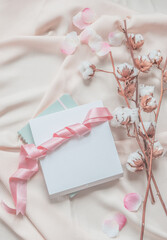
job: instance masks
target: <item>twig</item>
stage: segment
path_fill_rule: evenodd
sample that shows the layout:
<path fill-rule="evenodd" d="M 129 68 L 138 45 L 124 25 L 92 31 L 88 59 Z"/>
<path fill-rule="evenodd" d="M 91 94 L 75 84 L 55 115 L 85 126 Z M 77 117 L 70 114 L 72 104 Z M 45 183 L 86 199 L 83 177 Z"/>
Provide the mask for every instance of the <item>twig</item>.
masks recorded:
<path fill-rule="evenodd" d="M 127 27 L 126 20 L 124 20 L 124 25 L 125 29 L 123 31 L 126 37 L 127 43 L 130 50 L 131 55 L 135 68 L 136 66 L 136 64 L 134 56 L 133 51 L 129 42 L 128 34 L 127 31 Z M 156 182 L 152 172 L 152 169 L 151 172 L 151 176 L 156 190 L 161 203 L 166 214 L 167 214 L 167 210 L 161 195 L 159 191 L 159 189 Z M 163 79 L 164 71 L 166 67 L 166 63 L 167 65 L 166 61 L 165 63 L 162 74 L 161 83 L 161 87 L 163 86 L 163 82 L 162 84 Z M 145 157 L 145 159 L 147 160 L 147 164 L 149 167 L 149 162 L 145 153 L 145 150 L 143 153 Z M 136 95 L 136 108 L 138 105 L 138 92 Z M 137 139 L 139 146 L 142 146 L 140 142 L 139 136 Z M 160 108 L 160 104 L 159 103 L 158 111 L 159 113 Z M 163 96 L 163 91 L 161 91 L 161 95 Z M 136 79 L 137 81 L 137 86 L 138 84 L 138 78 Z M 137 92 L 138 90 L 138 85 L 137 87 Z M 160 99 L 162 102 L 162 97 Z M 159 69 L 161 70 L 160 66 Z M 136 130 L 136 125 L 135 128 Z M 150 183 L 149 185 L 151 186 Z M 143 140 L 144 142 L 144 139 Z"/>
<path fill-rule="evenodd" d="M 128 47 L 129 48 L 133 63 L 136 68 L 136 64 L 134 56 L 133 51 L 129 42 L 128 34 L 127 31 L 127 27 L 126 20 L 124 20 L 124 25 L 125 29 L 123 29 L 123 31 L 125 35 L 127 41 Z M 139 104 L 138 103 L 138 77 L 140 73 L 140 72 L 139 70 L 138 76 L 136 78 L 136 97 L 135 104 L 136 102 L 136 106 L 137 108 Z M 140 140 L 138 136 L 136 124 L 134 124 L 136 139 L 141 149 L 142 146 L 140 142 Z M 110 52 L 111 63 L 112 62 L 113 70 L 115 73 L 115 70 L 113 58 L 111 53 Z M 153 194 L 151 194 L 151 198 L 152 202 L 154 202 L 154 198 L 153 196 L 152 198 Z M 144 149 L 142 147 L 143 151 L 141 151 L 145 153 Z M 125 99 L 125 95 L 123 93 L 123 95 Z M 147 165 L 149 165 L 149 162 L 147 162 Z M 151 191 L 152 193 L 152 190 L 150 186 Z M 128 106 L 129 108 L 131 107 L 129 106 Z"/>
<path fill-rule="evenodd" d="M 113 74 L 113 72 L 108 71 L 100 69 L 95 69 L 96 72 L 103 72 Z"/>
<path fill-rule="evenodd" d="M 124 98 L 128 107 L 129 109 L 130 107 L 130 105 L 128 100 L 124 93 L 124 91 L 119 81 L 119 80 L 116 75 L 115 70 L 114 60 L 113 59 L 111 51 L 109 54 L 110 54 L 110 57 L 113 69 L 113 73 L 118 84 L 121 91 L 122 95 Z"/>
<path fill-rule="evenodd" d="M 131 135 L 130 132 L 130 127 L 129 129 L 128 125 L 126 125 L 127 133 L 128 136 L 131 137 L 135 138 L 135 136 Z"/>
<path fill-rule="evenodd" d="M 145 197 L 143 204 L 142 220 L 142 224 L 141 231 L 140 240 L 143 240 L 145 225 L 145 215 L 147 202 L 149 189 L 152 175 L 152 167 L 153 153 L 154 143 L 155 135 L 154 133 L 153 142 L 151 148 L 150 158 L 149 167 L 149 176 L 147 186 Z M 158 106 L 157 111 L 155 118 L 155 122 L 157 123 L 158 118 L 159 114 L 162 101 L 164 91 L 163 90 L 163 77 L 164 73 L 167 63 L 167 57 L 164 65 L 164 66 L 162 70 L 161 81 L 161 92 Z M 162 196 L 161 198 L 162 202 L 161 202 L 164 208 L 166 214 L 167 216 L 167 210 L 165 205 L 162 199 Z"/>
<path fill-rule="evenodd" d="M 136 78 L 136 107 L 138 108 L 139 105 L 138 100 L 138 77 L 139 73 Z"/>
<path fill-rule="evenodd" d="M 166 215 L 167 217 L 167 209 L 165 204 L 159 191 L 159 189 L 155 180 L 154 176 L 152 174 L 152 180 L 154 184 L 156 191 L 162 205 Z"/>
<path fill-rule="evenodd" d="M 136 64 L 133 52 L 130 44 L 129 41 L 127 30 L 127 24 L 125 19 L 124 21 L 124 25 L 125 29 L 123 30 L 127 41 L 128 47 L 130 49 L 130 53 L 133 61 L 134 66 L 136 67 Z"/>
<path fill-rule="evenodd" d="M 150 188 L 151 202 L 153 204 L 155 204 L 155 200 L 152 189 L 152 187 L 150 184 Z M 148 171 L 148 167 L 146 161 L 145 163 L 146 173 L 147 179 L 147 181 L 149 176 Z"/>
<path fill-rule="evenodd" d="M 144 125 L 143 121 L 141 116 L 140 109 L 138 110 L 139 118 L 141 123 L 145 134 L 147 139 L 150 143 L 151 145 L 152 143 L 152 142 L 150 138 L 149 138 L 145 128 Z"/>
<path fill-rule="evenodd" d="M 160 109 L 163 96 L 164 91 L 163 86 L 164 85 L 163 82 L 164 71 L 165 71 L 167 64 L 167 57 L 165 61 L 164 68 L 162 69 L 161 82 L 161 92 L 158 106 L 155 118 L 155 122 L 157 123 L 158 118 Z"/>
<path fill-rule="evenodd" d="M 113 73 L 121 90 L 122 94 L 122 95 L 124 98 L 128 107 L 131 108 L 127 98 L 125 95 L 121 85 L 118 78 L 117 77 L 115 71 L 115 67 L 113 57 L 111 51 L 110 53 L 110 57 L 113 69 Z M 143 148 L 139 138 L 138 136 L 136 124 L 134 122 L 134 127 L 135 137 L 143 153 L 144 155 L 145 153 L 145 152 Z M 152 198 L 152 202 L 154 202 L 154 198 Z M 149 163 L 147 160 L 147 165 L 149 165 Z"/>
<path fill-rule="evenodd" d="M 156 191 L 161 203 L 166 215 L 167 215 L 167 209 L 165 204 L 160 193 L 158 186 L 154 177 L 153 173 L 151 171 L 151 177 L 156 190 Z M 149 166 L 149 163 L 148 158 L 146 154 L 144 148 L 143 150 L 143 146 L 142 146 L 139 138 L 137 134 L 136 137 L 136 138 L 139 146 L 144 155 L 145 161 L 146 159 L 147 166 Z"/>
<path fill-rule="evenodd" d="M 152 167 L 153 151 L 153 146 L 152 144 L 150 158 L 149 170 L 149 174 L 147 186 L 146 192 L 143 204 L 142 220 L 142 225 L 140 237 L 140 240 L 143 240 L 145 225 L 145 221 L 146 207 L 148 196 L 149 191 L 150 187 L 151 177 L 152 173 L 151 175 Z"/>
<path fill-rule="evenodd" d="M 151 202 L 153 205 L 155 202 L 154 195 L 153 194 L 151 185 L 150 183 L 150 188 Z M 147 143 L 145 139 L 143 139 L 145 152 L 147 151 Z M 147 179 L 148 181 L 148 175 L 149 177 L 148 172 L 148 166 L 145 160 L 146 169 Z M 154 177 L 155 176 L 152 176 L 152 180 Z"/>

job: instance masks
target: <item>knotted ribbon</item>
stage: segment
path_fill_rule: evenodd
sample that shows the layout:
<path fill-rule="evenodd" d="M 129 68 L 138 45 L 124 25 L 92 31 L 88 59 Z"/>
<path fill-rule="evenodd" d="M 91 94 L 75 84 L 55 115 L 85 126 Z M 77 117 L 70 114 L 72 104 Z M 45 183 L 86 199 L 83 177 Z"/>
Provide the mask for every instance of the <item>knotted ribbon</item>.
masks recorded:
<path fill-rule="evenodd" d="M 33 144 L 26 144 L 21 146 L 20 152 L 18 169 L 16 171 L 9 179 L 9 183 L 12 197 L 16 208 L 15 209 L 11 208 L 2 201 L 2 205 L 8 213 L 14 214 L 16 215 L 20 214 L 25 215 L 26 211 L 27 193 L 27 181 L 34 175 L 38 172 L 39 168 L 38 163 L 38 159 L 42 157 L 46 156 L 47 152 L 52 151 L 70 139 L 75 135 L 82 136 L 90 132 L 92 126 L 111 120 L 113 118 L 109 110 L 105 107 L 101 107 L 97 108 L 94 108 L 89 111 L 83 123 L 78 123 L 68 126 L 53 134 L 53 137 L 39 146 L 37 147 Z"/>

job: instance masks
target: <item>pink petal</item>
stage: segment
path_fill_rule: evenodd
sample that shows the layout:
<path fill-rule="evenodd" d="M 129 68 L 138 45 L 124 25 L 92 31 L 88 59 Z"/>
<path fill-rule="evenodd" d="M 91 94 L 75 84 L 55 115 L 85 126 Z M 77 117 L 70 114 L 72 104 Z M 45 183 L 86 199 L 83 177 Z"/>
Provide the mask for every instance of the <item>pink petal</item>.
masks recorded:
<path fill-rule="evenodd" d="M 96 51 L 96 54 L 99 56 L 103 56 L 107 54 L 111 51 L 111 49 L 110 45 L 106 42 L 101 42 L 101 46 L 99 51 Z"/>
<path fill-rule="evenodd" d="M 92 23 L 93 23 L 95 19 L 95 15 L 94 11 L 89 8 L 85 8 L 74 16 L 73 17 L 72 21 L 75 26 L 81 30 L 84 29 Z"/>
<path fill-rule="evenodd" d="M 76 32 L 72 32 L 68 34 L 67 35 L 64 40 L 61 46 L 61 52 L 67 55 L 70 55 L 74 53 L 79 43 L 79 40 Z"/>
<path fill-rule="evenodd" d="M 109 43 L 113 46 L 120 46 L 122 43 L 124 39 L 124 34 L 121 32 L 116 33 L 114 32 L 110 32 L 108 36 Z"/>
<path fill-rule="evenodd" d="M 82 19 L 84 23 L 89 24 L 93 23 L 95 19 L 95 12 L 89 8 L 86 8 L 82 10 Z"/>
<path fill-rule="evenodd" d="M 74 25 L 78 28 L 82 30 L 83 29 L 89 25 L 90 24 L 87 24 L 83 21 L 82 16 L 82 12 L 77 13 L 74 17 L 73 15 L 72 21 Z"/>
<path fill-rule="evenodd" d="M 127 221 L 127 219 L 124 214 L 120 213 L 117 213 L 114 217 L 113 219 L 117 222 L 119 226 L 119 230 L 121 230 L 125 225 Z"/>
<path fill-rule="evenodd" d="M 80 37 L 80 41 L 84 44 L 88 44 L 89 40 L 96 34 L 95 30 L 89 27 L 87 27 L 81 32 Z"/>
<path fill-rule="evenodd" d="M 113 219 L 107 219 L 109 220 L 105 220 L 102 227 L 103 232 L 109 237 L 114 237 L 118 236 L 119 230 L 119 224 Z"/>
<path fill-rule="evenodd" d="M 91 48 L 93 52 L 97 52 L 101 50 L 102 44 L 101 46 L 102 41 L 103 41 L 101 36 L 96 33 L 90 38 L 90 40 L 88 42 L 89 47 Z"/>
<path fill-rule="evenodd" d="M 124 200 L 124 204 L 125 208 L 129 210 L 130 211 L 134 212 L 138 210 L 141 205 L 142 201 L 142 198 L 139 194 L 135 193 L 130 193 L 126 195 L 125 194 Z"/>

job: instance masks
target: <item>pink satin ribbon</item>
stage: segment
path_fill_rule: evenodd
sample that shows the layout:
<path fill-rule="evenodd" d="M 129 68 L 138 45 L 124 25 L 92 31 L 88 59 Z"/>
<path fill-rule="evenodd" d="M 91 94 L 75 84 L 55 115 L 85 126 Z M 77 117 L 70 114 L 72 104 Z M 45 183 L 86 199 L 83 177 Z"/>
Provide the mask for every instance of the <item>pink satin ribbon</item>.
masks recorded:
<path fill-rule="evenodd" d="M 52 151 L 71 138 L 76 135 L 82 136 L 90 132 L 92 126 L 111 120 L 112 116 L 108 109 L 104 107 L 99 108 L 94 108 L 89 111 L 83 123 L 77 123 L 64 128 L 57 132 L 53 134 L 53 137 L 39 146 L 37 147 L 33 144 L 22 145 L 20 151 L 19 161 L 19 165 L 17 170 L 9 179 L 9 183 L 12 197 L 16 208 L 14 209 L 9 207 L 2 201 L 2 205 L 8 213 L 17 215 L 19 214 L 25 215 L 26 210 L 27 194 L 27 182 L 31 177 L 37 173 L 39 169 L 38 164 L 38 159 L 45 156 L 48 151 Z"/>

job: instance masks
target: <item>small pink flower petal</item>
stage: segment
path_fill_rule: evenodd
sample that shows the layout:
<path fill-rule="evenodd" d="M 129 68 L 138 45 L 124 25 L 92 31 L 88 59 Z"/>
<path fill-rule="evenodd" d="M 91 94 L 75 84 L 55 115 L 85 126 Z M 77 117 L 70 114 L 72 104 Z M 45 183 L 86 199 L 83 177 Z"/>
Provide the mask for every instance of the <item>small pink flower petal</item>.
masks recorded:
<path fill-rule="evenodd" d="M 96 54 L 99 56 L 103 56 L 107 54 L 111 51 L 111 49 L 110 45 L 106 42 L 101 42 L 101 46 L 99 51 L 96 51 Z"/>
<path fill-rule="evenodd" d="M 96 34 L 95 30 L 90 27 L 86 27 L 81 33 L 80 35 L 80 39 L 81 43 L 86 44 L 88 44 L 89 40 L 95 35 L 96 35 Z"/>
<path fill-rule="evenodd" d="M 61 52 L 67 55 L 70 55 L 74 53 L 76 49 L 79 44 L 79 40 L 76 32 L 70 32 L 72 33 L 68 33 L 65 38 L 63 42 L 62 43 L 61 48 Z"/>
<path fill-rule="evenodd" d="M 110 32 L 108 36 L 109 43 L 113 46 L 117 47 L 115 46 L 120 46 L 122 43 L 124 39 L 124 34 L 121 32 L 116 33 L 114 32 Z"/>
<path fill-rule="evenodd" d="M 119 230 L 119 224 L 113 219 L 107 219 L 109 220 L 105 220 L 102 227 L 103 232 L 109 237 L 113 237 L 111 238 L 118 236 Z"/>
<path fill-rule="evenodd" d="M 135 193 L 130 193 L 126 195 L 125 194 L 124 200 L 124 204 L 125 208 L 129 210 L 130 211 L 134 212 L 138 210 L 141 205 L 142 201 L 142 198 L 139 194 Z"/>
<path fill-rule="evenodd" d="M 101 50 L 102 45 L 101 44 L 103 40 L 101 36 L 96 33 L 94 35 L 93 33 L 93 37 L 92 35 L 90 39 L 88 42 L 89 47 L 91 48 L 93 52 L 97 52 Z"/>
<path fill-rule="evenodd" d="M 119 230 L 121 230 L 125 225 L 127 221 L 127 219 L 124 214 L 120 213 L 117 213 L 114 217 L 113 219 L 117 222 L 119 226 Z"/>
<path fill-rule="evenodd" d="M 88 8 L 86 8 L 82 10 L 82 19 L 84 23 L 89 24 L 93 23 L 95 20 L 95 13 L 92 9 Z"/>
<path fill-rule="evenodd" d="M 81 30 L 87 27 L 89 24 L 85 23 L 82 18 L 82 12 L 77 13 L 74 17 L 73 15 L 72 21 L 75 26 Z"/>

